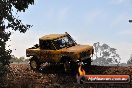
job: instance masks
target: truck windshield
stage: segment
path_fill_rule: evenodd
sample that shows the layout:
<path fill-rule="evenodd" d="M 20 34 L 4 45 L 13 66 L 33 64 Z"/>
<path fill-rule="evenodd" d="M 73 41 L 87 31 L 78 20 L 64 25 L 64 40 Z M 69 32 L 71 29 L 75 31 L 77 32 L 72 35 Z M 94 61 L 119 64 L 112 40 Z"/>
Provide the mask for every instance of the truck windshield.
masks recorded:
<path fill-rule="evenodd" d="M 56 49 L 61 49 L 66 47 L 70 47 L 76 45 L 76 43 L 73 39 L 68 36 L 64 36 L 66 37 L 63 37 L 59 39 L 53 40 L 53 44 L 55 45 Z"/>

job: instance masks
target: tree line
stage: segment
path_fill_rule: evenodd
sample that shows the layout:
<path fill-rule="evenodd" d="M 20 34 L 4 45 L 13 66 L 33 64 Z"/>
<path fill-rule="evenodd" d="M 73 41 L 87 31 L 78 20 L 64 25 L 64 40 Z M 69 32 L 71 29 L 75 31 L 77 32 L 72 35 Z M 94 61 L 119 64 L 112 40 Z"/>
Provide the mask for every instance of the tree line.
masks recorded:
<path fill-rule="evenodd" d="M 29 62 L 29 59 L 27 59 L 23 56 L 18 58 L 19 57 L 15 57 L 14 55 L 11 55 L 10 63 L 19 63 L 17 64 L 24 62 Z"/>
<path fill-rule="evenodd" d="M 99 65 L 103 66 L 108 65 L 118 65 L 116 66 L 121 65 L 132 65 L 132 53 L 128 61 L 126 62 L 128 63 L 121 63 L 120 60 L 121 62 L 121 57 L 120 56 L 117 52 L 117 49 L 114 48 L 109 46 L 110 45 L 103 43 L 105 44 L 101 44 L 98 42 L 96 43 L 93 44 L 93 45 L 95 52 L 94 51 L 95 58 L 92 63 L 95 65 Z"/>

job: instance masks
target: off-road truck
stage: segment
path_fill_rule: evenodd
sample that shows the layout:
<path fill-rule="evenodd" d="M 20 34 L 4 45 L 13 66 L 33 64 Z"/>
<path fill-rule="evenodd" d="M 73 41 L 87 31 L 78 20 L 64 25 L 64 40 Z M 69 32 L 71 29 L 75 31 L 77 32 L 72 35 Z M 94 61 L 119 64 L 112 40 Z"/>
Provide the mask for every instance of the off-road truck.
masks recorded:
<path fill-rule="evenodd" d="M 30 65 L 33 70 L 38 70 L 40 68 L 41 64 L 45 63 L 48 62 L 46 63 L 57 64 L 62 64 L 64 68 L 64 71 L 68 71 L 74 69 L 75 69 L 79 62 L 80 63 L 81 63 L 87 66 L 90 66 L 91 64 L 91 57 L 93 54 L 94 50 L 92 46 L 88 45 L 81 45 L 76 43 L 70 35 L 69 35 L 66 31 L 65 34 L 52 34 L 46 35 L 40 38 L 39 39 L 39 44 L 36 44 L 34 47 L 26 49 L 26 55 L 27 57 L 31 57 L 30 60 Z"/>

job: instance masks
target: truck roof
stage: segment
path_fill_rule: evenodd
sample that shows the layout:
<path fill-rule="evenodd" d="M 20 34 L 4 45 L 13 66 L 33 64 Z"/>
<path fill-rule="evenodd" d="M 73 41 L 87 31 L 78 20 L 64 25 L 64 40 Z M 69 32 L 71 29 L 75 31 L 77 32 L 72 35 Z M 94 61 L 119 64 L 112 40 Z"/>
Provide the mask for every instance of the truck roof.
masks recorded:
<path fill-rule="evenodd" d="M 50 35 L 41 36 L 43 37 L 39 38 L 41 40 L 51 40 L 63 37 L 67 34 L 48 34 Z"/>

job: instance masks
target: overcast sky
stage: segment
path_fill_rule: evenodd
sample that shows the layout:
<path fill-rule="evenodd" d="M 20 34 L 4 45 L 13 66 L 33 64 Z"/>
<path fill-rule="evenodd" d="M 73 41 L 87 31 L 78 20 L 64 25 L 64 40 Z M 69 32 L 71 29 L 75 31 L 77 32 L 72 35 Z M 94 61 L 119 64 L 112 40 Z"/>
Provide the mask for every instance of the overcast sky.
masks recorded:
<path fill-rule="evenodd" d="M 23 20 L 23 23 L 27 23 L 32 25 L 34 26 L 24 34 L 20 34 L 19 32 L 13 32 L 12 36 L 11 37 L 11 43 L 10 41 L 11 47 L 9 48 L 13 49 L 13 54 L 18 57 L 23 56 L 25 56 L 25 49 L 37 43 L 38 43 L 38 38 L 42 36 L 43 35 L 53 33 L 61 33 L 68 32 L 78 43 L 87 44 L 92 44 L 96 42 L 105 43 L 112 47 L 117 49 L 117 51 L 121 57 L 122 58 L 122 62 L 126 62 L 129 58 L 132 53 L 132 23 L 127 22 L 129 21 L 127 20 L 132 19 L 132 0 L 35 0 L 35 4 L 27 9 L 25 13 L 19 13 L 19 18 Z"/>

